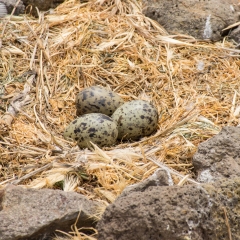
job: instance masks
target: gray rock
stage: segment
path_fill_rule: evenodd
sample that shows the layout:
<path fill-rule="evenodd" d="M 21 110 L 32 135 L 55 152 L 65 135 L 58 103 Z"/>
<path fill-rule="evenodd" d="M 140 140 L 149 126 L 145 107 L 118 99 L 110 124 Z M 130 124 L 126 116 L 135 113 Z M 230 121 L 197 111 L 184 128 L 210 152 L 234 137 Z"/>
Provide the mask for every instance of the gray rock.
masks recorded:
<path fill-rule="evenodd" d="M 0 0 L 0 2 L 4 3 L 6 7 L 8 15 L 9 14 L 11 14 L 18 0 Z M 15 10 L 14 15 L 16 15 L 23 14 L 25 10 L 25 8 L 22 2 L 23 1 L 20 1 Z"/>
<path fill-rule="evenodd" d="M 227 178 L 232 177 L 240 177 L 240 127 L 231 127 L 224 127 L 221 132 L 210 139 L 200 144 L 197 151 L 193 157 L 193 164 L 194 168 L 197 173 L 197 180 L 200 182 L 213 182 L 223 177 Z"/>
<path fill-rule="evenodd" d="M 141 192 L 145 191 L 148 187 L 155 186 L 168 186 L 173 185 L 173 181 L 170 174 L 165 170 L 163 169 L 158 169 L 154 172 L 155 173 L 143 181 L 139 183 L 126 187 L 122 193 L 121 193 L 120 197 L 128 195 L 129 193 L 136 192 Z"/>
<path fill-rule="evenodd" d="M 213 184 L 188 185 L 183 187 L 177 186 L 159 186 L 147 188 L 145 192 L 133 192 L 126 196 L 120 197 L 112 204 L 108 206 L 102 218 L 98 223 L 97 228 L 99 233 L 98 240 L 136 240 L 141 239 L 168 240 L 184 240 L 188 239 L 201 240 L 223 240 L 230 239 L 230 234 L 233 240 L 239 239 L 240 233 L 240 208 L 239 210 L 240 195 L 239 191 L 240 187 L 240 178 L 235 179 L 223 179 Z"/>
<path fill-rule="evenodd" d="M 0 191 L 0 240 L 17 240 L 22 239 L 26 240 L 49 239 L 56 229 L 64 231 L 69 231 L 72 224 L 74 224 L 80 211 L 81 212 L 77 227 L 85 227 L 94 226 L 94 219 L 90 217 L 94 215 L 99 204 L 96 202 L 88 200 L 86 197 L 74 192 L 64 192 L 59 190 L 43 189 L 39 190 L 31 189 L 26 189 L 12 185 L 8 185 L 5 189 Z"/>
<path fill-rule="evenodd" d="M 6 16 L 7 14 L 7 9 L 4 3 L 0 2 L 0 18 L 2 18 Z"/>
<path fill-rule="evenodd" d="M 33 16 L 37 17 L 38 16 L 38 12 L 36 8 L 38 8 L 39 11 L 46 11 L 50 9 L 50 8 L 54 8 L 64 2 L 64 0 L 21 0 L 18 4 L 14 13 L 14 15 L 24 14 L 26 9 L 26 13 L 30 13 L 34 15 Z M 14 7 L 18 1 L 19 0 L 0 0 L 0 4 L 1 2 L 5 4 L 7 10 L 7 14 L 11 14 L 11 13 L 14 8 Z M 0 18 L 1 16 L 1 4 L 0 6 Z"/>
<path fill-rule="evenodd" d="M 36 12 L 35 11 L 37 7 L 40 11 L 46 11 L 51 8 L 52 4 L 53 4 L 53 0 L 22 0 L 23 4 L 27 7 L 32 7 L 32 11 Z"/>
<path fill-rule="evenodd" d="M 220 40 L 222 30 L 230 25 L 239 21 L 239 0 L 210 0 L 212 1 L 199 0 L 143 0 L 144 7 L 143 12 L 146 16 L 151 18 L 157 21 L 171 34 L 187 34 L 192 36 L 198 39 L 203 39 Z"/>
<path fill-rule="evenodd" d="M 229 38 L 233 39 L 238 45 L 239 47 L 240 41 L 240 26 L 239 26 L 236 28 L 231 30 L 229 34 Z"/>
<path fill-rule="evenodd" d="M 54 8 L 63 2 L 65 1 L 63 0 L 22 0 L 22 1 L 26 8 L 27 12 L 27 13 L 31 13 L 32 15 L 36 17 L 38 16 L 38 13 L 37 8 L 40 11 L 46 11 L 50 9 L 50 8 Z"/>

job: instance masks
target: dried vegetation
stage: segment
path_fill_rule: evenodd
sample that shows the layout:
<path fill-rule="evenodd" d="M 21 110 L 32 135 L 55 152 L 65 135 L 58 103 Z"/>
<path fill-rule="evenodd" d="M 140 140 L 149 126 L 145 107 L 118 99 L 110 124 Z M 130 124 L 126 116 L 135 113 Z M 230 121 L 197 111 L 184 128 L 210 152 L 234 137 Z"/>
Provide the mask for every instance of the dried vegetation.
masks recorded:
<path fill-rule="evenodd" d="M 89 198 L 110 203 L 118 196 L 127 185 L 139 182 L 148 177 L 159 167 L 169 170 L 176 185 L 189 182 L 194 176 L 191 159 L 199 144 L 218 133 L 223 125 L 239 125 L 240 103 L 239 64 L 239 50 L 235 49 L 233 44 L 227 41 L 215 43 L 198 41 L 190 36 L 178 35 L 171 36 L 158 24 L 141 13 L 141 3 L 134 0 L 91 1 L 86 3 L 71 0 L 65 2 L 56 9 L 44 15 L 40 13 L 39 20 L 26 15 L 8 17 L 0 22 L 1 35 L 0 60 L 0 187 L 4 187 L 8 182 L 33 188 L 60 188 L 66 191 L 75 191 L 83 194 Z M 62 134 L 67 124 L 75 118 L 75 97 L 78 91 L 92 85 L 99 85 L 110 88 L 122 96 L 125 100 L 138 99 L 146 99 L 151 101 L 157 106 L 160 116 L 158 132 L 137 142 L 124 142 L 110 148 L 101 149 L 94 145 L 92 150 L 79 150 L 76 145 L 63 139 Z"/>

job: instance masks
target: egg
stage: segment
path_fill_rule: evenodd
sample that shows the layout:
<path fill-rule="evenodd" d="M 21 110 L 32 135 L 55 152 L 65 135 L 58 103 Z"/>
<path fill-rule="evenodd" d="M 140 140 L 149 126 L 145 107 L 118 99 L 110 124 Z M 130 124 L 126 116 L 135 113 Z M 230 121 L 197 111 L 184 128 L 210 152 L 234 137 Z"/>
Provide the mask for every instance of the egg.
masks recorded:
<path fill-rule="evenodd" d="M 116 123 L 118 127 L 118 139 L 122 139 L 126 140 L 130 139 L 133 140 L 137 140 L 142 137 L 147 136 L 153 133 L 157 129 L 158 125 L 158 112 L 155 106 L 148 102 L 143 100 L 133 100 L 122 105 L 113 113 L 112 118 Z"/>
<path fill-rule="evenodd" d="M 102 113 L 111 116 L 117 108 L 123 104 L 124 104 L 124 100 L 117 94 L 114 92 L 103 87 L 97 86 L 91 86 L 93 87 L 86 88 L 79 92 L 76 98 L 77 117 L 78 116 L 88 113 Z"/>
<path fill-rule="evenodd" d="M 112 118 L 104 114 L 98 113 L 89 113 L 91 114 L 86 114 L 79 117 L 70 123 L 70 124 L 64 131 L 63 135 L 65 139 L 71 139 L 77 142 L 78 146 L 81 148 L 87 148 L 91 147 L 90 141 L 99 146 L 100 147 L 113 145 L 117 141 L 118 132 L 116 123 L 114 122 Z"/>

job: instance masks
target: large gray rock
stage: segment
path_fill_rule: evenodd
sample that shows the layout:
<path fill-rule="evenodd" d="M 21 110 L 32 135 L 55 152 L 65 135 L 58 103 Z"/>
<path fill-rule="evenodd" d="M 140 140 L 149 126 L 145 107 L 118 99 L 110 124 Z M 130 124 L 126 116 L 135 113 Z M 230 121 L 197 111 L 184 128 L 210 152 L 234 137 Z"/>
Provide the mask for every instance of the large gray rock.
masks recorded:
<path fill-rule="evenodd" d="M 187 34 L 192 36 L 198 39 L 206 39 L 217 40 L 221 39 L 222 30 L 230 25 L 239 21 L 239 0 L 207 0 L 209 1 L 201 0 L 143 0 L 144 7 L 143 12 L 145 15 L 157 21 L 171 34 Z"/>
<path fill-rule="evenodd" d="M 81 212 L 77 227 L 87 227 L 94 226 L 94 219 L 91 217 L 94 215 L 99 204 L 96 202 L 88 200 L 87 198 L 74 192 L 64 192 L 59 190 L 41 189 L 43 190 L 26 189 L 12 185 L 8 185 L 5 189 L 0 191 L 0 240 L 16 240 L 23 239 L 25 240 L 50 239 L 55 230 L 70 231 L 72 226 L 75 222 L 80 211 Z"/>
<path fill-rule="evenodd" d="M 231 239 L 235 240 L 239 239 L 240 233 L 240 210 L 239 206 L 240 198 L 240 178 L 235 179 L 223 179 L 213 184 L 190 185 L 181 187 L 179 186 L 159 186 L 147 188 L 145 192 L 133 192 L 126 196 L 120 197 L 112 204 L 107 208 L 102 218 L 98 223 L 97 228 L 99 233 L 98 240 L 137 240 L 141 239 L 168 240 L 184 240 L 188 239 L 201 240 L 222 240 Z"/>
<path fill-rule="evenodd" d="M 228 127 L 224 127 L 221 132 L 208 140 L 200 144 L 197 151 L 193 157 L 193 164 L 194 168 L 197 173 L 197 180 L 200 182 L 213 182 L 224 177 L 226 178 L 233 177 L 240 177 L 240 127 L 234 127 L 230 126 Z"/>

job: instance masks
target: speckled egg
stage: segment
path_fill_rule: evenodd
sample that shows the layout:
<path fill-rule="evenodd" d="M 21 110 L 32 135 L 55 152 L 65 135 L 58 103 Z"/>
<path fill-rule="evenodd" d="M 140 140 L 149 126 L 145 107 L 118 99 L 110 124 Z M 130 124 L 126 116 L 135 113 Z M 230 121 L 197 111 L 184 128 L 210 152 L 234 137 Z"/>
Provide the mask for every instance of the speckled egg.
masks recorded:
<path fill-rule="evenodd" d="M 76 100 L 77 116 L 88 113 L 102 113 L 111 116 L 117 108 L 123 104 L 124 104 L 124 100 L 117 94 L 114 92 L 102 87 L 98 86 L 94 86 L 84 89 L 77 94 Z"/>
<path fill-rule="evenodd" d="M 100 147 L 113 145 L 116 141 L 118 134 L 117 126 L 111 117 L 100 113 L 89 113 L 91 114 L 86 114 L 79 117 L 70 123 L 70 124 L 66 129 L 63 135 L 65 139 L 71 139 L 75 140 L 80 148 L 86 148 L 91 147 L 90 141 L 99 146 Z"/>
<path fill-rule="evenodd" d="M 147 136 L 156 131 L 158 124 L 158 113 L 156 108 L 150 103 L 146 101 L 142 100 L 132 100 L 134 101 L 127 102 L 121 106 L 116 110 L 112 116 L 113 120 L 117 123 L 118 127 L 118 139 L 122 139 L 127 140 L 127 139 L 136 140 L 142 137 Z"/>

